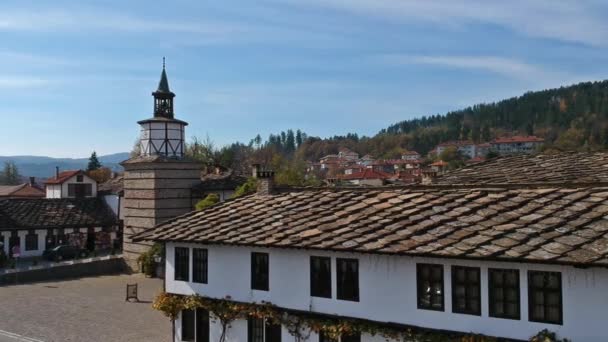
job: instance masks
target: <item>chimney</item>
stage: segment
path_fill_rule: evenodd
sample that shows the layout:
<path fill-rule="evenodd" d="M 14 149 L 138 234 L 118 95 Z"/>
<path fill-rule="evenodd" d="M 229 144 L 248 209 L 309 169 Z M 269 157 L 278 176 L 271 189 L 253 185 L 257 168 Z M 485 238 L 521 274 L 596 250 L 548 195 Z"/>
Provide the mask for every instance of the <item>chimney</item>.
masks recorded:
<path fill-rule="evenodd" d="M 29 177 L 29 185 L 30 187 L 34 187 L 36 183 L 35 182 L 35 177 Z"/>
<path fill-rule="evenodd" d="M 253 176 L 257 181 L 257 195 L 272 195 L 274 192 L 274 171 L 270 170 L 263 170 L 259 164 L 254 164 L 252 168 L 253 170 Z"/>
<path fill-rule="evenodd" d="M 57 180 L 59 177 L 59 166 L 56 166 L 56 170 L 55 177 Z"/>
<path fill-rule="evenodd" d="M 433 184 L 435 179 L 437 176 L 437 171 L 432 170 L 428 169 L 430 170 L 423 170 L 422 173 L 422 185 L 429 185 Z"/>

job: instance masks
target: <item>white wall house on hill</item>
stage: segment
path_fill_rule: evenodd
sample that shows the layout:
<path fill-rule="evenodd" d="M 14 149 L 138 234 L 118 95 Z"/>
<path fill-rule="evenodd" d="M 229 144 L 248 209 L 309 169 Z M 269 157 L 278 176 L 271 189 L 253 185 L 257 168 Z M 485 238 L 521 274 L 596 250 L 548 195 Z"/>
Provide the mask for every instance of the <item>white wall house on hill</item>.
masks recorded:
<path fill-rule="evenodd" d="M 90 177 L 82 170 L 71 170 L 69 171 L 57 172 L 54 178 L 49 179 L 45 182 L 46 194 L 46 199 L 75 198 L 97 197 L 97 183 L 94 179 Z"/>

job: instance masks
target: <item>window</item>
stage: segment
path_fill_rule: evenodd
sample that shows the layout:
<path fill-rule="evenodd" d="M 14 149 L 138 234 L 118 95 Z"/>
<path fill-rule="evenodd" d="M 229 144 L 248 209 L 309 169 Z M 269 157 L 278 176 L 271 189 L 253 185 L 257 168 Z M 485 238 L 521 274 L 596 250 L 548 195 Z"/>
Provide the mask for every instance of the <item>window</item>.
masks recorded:
<path fill-rule="evenodd" d="M 210 337 L 209 312 L 203 309 L 198 308 L 200 309 L 196 309 L 196 342 L 210 342 Z"/>
<path fill-rule="evenodd" d="M 528 286 L 529 308 L 529 320 L 535 322 L 539 322 L 557 324 L 563 324 L 562 309 L 562 296 L 561 273 L 557 272 L 528 271 Z"/>
<path fill-rule="evenodd" d="M 25 250 L 27 251 L 31 251 L 38 250 L 38 235 L 34 232 L 30 232 L 26 235 L 25 240 Z"/>
<path fill-rule="evenodd" d="M 92 184 L 82 184 L 70 183 L 72 184 L 68 184 L 68 196 L 71 197 L 81 198 L 82 197 L 88 197 L 92 196 Z"/>
<path fill-rule="evenodd" d="M 444 301 L 443 266 L 434 264 L 417 264 L 417 300 L 418 308 L 421 309 L 443 311 L 444 309 Z"/>
<path fill-rule="evenodd" d="M 480 292 L 480 269 L 475 267 L 452 266 L 452 312 L 457 313 L 476 315 L 481 315 Z"/>
<path fill-rule="evenodd" d="M 255 252 L 251 254 L 251 289 L 258 290 L 269 291 L 269 255 L 266 253 L 257 253 Z"/>
<path fill-rule="evenodd" d="M 268 321 L 264 321 L 264 319 L 250 318 L 248 320 L 248 342 L 281 342 L 281 325 L 277 324 L 273 324 Z"/>
<path fill-rule="evenodd" d="M 319 334 L 319 342 L 338 342 L 338 340 L 334 339 L 333 339 L 328 336 L 322 331 L 320 331 Z"/>
<path fill-rule="evenodd" d="M 83 182 L 83 175 L 77 175 L 76 177 L 76 181 L 80 183 Z"/>
<path fill-rule="evenodd" d="M 341 338 L 341 342 L 361 342 L 361 338 L 360 333 L 353 333 L 351 334 L 342 336 Z"/>
<path fill-rule="evenodd" d="M 206 284 L 208 280 L 208 253 L 207 249 L 193 248 L 193 282 Z"/>
<path fill-rule="evenodd" d="M 520 320 L 520 286 L 519 271 L 511 269 L 488 269 L 489 303 L 489 317 L 513 319 Z"/>
<path fill-rule="evenodd" d="M 331 283 L 331 258 L 327 257 L 319 257 L 311 256 L 310 261 L 310 266 L 311 296 L 327 298 L 331 298 L 332 294 Z"/>
<path fill-rule="evenodd" d="M 189 249 L 182 247 L 175 247 L 175 280 L 184 281 L 189 281 Z"/>
<path fill-rule="evenodd" d="M 181 315 L 181 341 L 194 341 L 195 337 L 195 312 L 192 310 L 182 310 Z"/>
<path fill-rule="evenodd" d="M 359 301 L 358 259 L 346 259 L 336 258 L 337 272 L 337 299 L 342 300 Z"/>

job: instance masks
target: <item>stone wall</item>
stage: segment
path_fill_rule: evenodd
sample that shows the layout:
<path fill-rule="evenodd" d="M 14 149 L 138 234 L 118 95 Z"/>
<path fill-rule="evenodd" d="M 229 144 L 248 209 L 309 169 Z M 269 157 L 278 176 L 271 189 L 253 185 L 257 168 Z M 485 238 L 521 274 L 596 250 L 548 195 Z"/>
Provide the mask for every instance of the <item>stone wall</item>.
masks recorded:
<path fill-rule="evenodd" d="M 193 211 L 192 187 L 200 182 L 202 165 L 196 162 L 170 159 L 165 161 L 142 162 L 131 163 L 127 161 L 123 165 L 125 169 L 124 178 L 124 221 L 123 254 L 128 267 L 132 270 L 137 270 L 137 259 L 139 255 L 149 249 L 151 242 L 133 242 L 132 236 L 177 216 Z"/>

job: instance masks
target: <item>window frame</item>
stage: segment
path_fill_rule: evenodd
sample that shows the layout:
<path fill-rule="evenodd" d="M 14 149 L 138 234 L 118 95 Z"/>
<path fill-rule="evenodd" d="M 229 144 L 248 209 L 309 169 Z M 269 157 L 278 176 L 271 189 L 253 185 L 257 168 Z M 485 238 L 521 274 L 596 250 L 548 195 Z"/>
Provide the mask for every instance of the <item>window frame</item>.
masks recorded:
<path fill-rule="evenodd" d="M 252 252 L 250 257 L 251 259 L 251 289 L 261 291 L 269 291 L 270 276 L 269 263 L 269 253 L 261 252 Z"/>
<path fill-rule="evenodd" d="M 192 248 L 192 282 L 197 283 L 208 284 L 208 249 L 204 248 Z"/>
<path fill-rule="evenodd" d="M 190 248 L 186 247 L 176 246 L 174 248 L 174 281 L 183 281 L 190 282 Z M 179 259 L 178 251 L 185 251 L 185 256 L 181 255 L 182 258 L 185 258 L 186 263 L 183 266 L 180 262 L 184 260 Z M 186 273 L 184 278 L 183 275 L 185 275 L 180 272 Z"/>
<path fill-rule="evenodd" d="M 252 317 L 251 316 L 247 318 L 247 342 L 281 342 L 282 338 L 282 326 L 279 324 L 274 324 L 267 319 Z M 255 329 L 255 335 L 253 333 Z"/>
<path fill-rule="evenodd" d="M 310 256 L 310 294 L 312 297 L 325 298 L 332 298 L 332 272 L 331 257 L 319 256 Z M 323 269 L 323 263 L 327 263 L 328 267 L 327 274 L 324 274 Z M 315 265 L 319 264 L 319 269 L 316 269 Z M 318 263 L 314 262 L 318 259 Z M 325 275 L 328 278 L 324 278 Z"/>
<path fill-rule="evenodd" d="M 563 285 L 561 272 L 528 270 L 527 274 L 528 288 L 528 320 L 531 322 L 543 323 L 548 324 L 563 325 Z M 548 292 L 553 292 L 558 293 L 559 297 L 559 320 L 552 320 L 533 318 L 534 306 L 533 290 L 538 290 L 543 291 L 543 302 L 546 303 L 547 301 L 546 297 Z M 557 276 L 559 284 L 559 288 L 557 290 L 553 289 L 547 289 L 546 284 L 541 287 L 534 287 L 532 279 L 535 274 L 547 274 Z M 544 307 L 544 315 L 546 318 L 547 314 L 548 304 L 542 304 Z"/>
<path fill-rule="evenodd" d="M 336 298 L 339 300 L 356 302 L 360 301 L 359 270 L 359 260 L 355 258 L 336 258 Z M 341 279 L 347 276 L 347 274 L 342 274 L 342 270 L 341 263 L 345 263 L 347 268 L 349 263 L 354 263 L 356 272 L 355 277 L 355 281 L 352 286 L 353 286 L 352 293 L 353 297 L 347 297 L 346 289 L 343 285 L 346 283 L 346 279 Z"/>
<path fill-rule="evenodd" d="M 516 320 L 521 320 L 521 278 L 519 269 L 510 269 L 488 268 L 488 313 L 489 317 Z M 497 300 L 494 293 L 494 288 L 502 288 L 503 295 L 500 301 L 503 303 L 503 310 L 504 314 L 501 315 L 496 313 L 494 309 L 494 304 Z M 505 285 L 506 281 L 506 273 L 514 273 L 516 277 L 516 286 L 511 286 Z M 505 308 L 507 303 L 513 303 L 517 305 L 517 313 L 514 315 L 507 315 Z M 508 301 L 506 298 L 506 289 L 516 290 L 517 299 L 513 301 Z M 502 285 L 498 286 L 494 283 L 493 273 L 501 273 Z"/>
<path fill-rule="evenodd" d="M 451 281 L 452 313 L 463 314 L 478 316 L 481 316 L 481 300 L 482 302 L 481 293 L 481 271 L 480 267 L 476 267 L 453 265 L 451 267 Z M 457 286 L 464 286 L 464 293 L 465 309 L 463 310 L 457 308 L 456 302 L 459 296 L 457 296 L 455 290 Z M 474 298 L 475 294 L 477 297 L 477 301 L 478 301 L 476 310 L 469 308 L 470 301 Z M 461 269 L 464 273 L 465 281 L 458 281 L 456 274 Z M 477 271 L 477 275 L 476 279 L 472 280 L 469 279 L 469 272 L 473 271 Z M 477 291 L 474 293 L 469 293 L 471 286 L 477 286 Z"/>
<path fill-rule="evenodd" d="M 427 310 L 445 312 L 445 285 L 444 264 L 416 263 L 416 272 L 417 294 L 417 308 L 421 310 Z M 422 283 L 424 279 L 421 278 L 422 268 L 426 267 L 430 268 L 429 269 L 429 274 L 432 275 L 433 268 L 438 268 L 442 271 L 440 273 L 441 277 L 440 281 L 441 285 L 441 307 L 435 309 L 432 305 L 433 299 L 433 295 L 431 292 L 429 299 L 429 304 L 430 305 L 426 306 L 421 303 Z"/>

